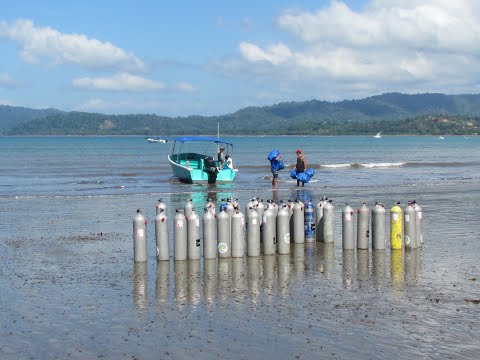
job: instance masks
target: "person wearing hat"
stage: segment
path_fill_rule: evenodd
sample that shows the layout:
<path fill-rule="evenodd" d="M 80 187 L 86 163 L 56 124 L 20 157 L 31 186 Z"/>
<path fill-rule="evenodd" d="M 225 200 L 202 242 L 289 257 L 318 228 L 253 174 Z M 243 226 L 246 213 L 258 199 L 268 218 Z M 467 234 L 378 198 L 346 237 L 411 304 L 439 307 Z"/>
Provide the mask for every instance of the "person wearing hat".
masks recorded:
<path fill-rule="evenodd" d="M 295 168 L 297 174 L 304 172 L 306 170 L 307 166 L 305 158 L 300 149 L 298 149 L 296 150 L 297 160 Z M 301 181 L 297 179 L 297 186 L 299 186 L 300 182 Z M 302 186 L 304 186 L 304 184 L 302 181 Z"/>
<path fill-rule="evenodd" d="M 224 152 L 225 148 L 224 147 L 220 147 L 219 149 L 218 156 L 218 167 L 219 169 L 223 169 L 225 161 L 225 156 Z"/>

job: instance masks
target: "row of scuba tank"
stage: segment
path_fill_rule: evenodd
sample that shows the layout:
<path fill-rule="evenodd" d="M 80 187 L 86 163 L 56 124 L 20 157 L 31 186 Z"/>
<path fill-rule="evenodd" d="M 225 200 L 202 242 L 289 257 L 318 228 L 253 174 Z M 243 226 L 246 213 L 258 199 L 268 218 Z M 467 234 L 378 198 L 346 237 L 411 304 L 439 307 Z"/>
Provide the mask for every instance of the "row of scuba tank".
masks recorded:
<path fill-rule="evenodd" d="M 213 201 L 208 200 L 204 207 L 202 219 L 198 214 L 191 199 L 186 202 L 184 209 L 176 209 L 173 221 L 173 254 L 174 260 L 200 259 L 203 251 L 203 259 L 209 259 L 235 257 L 281 254 L 290 254 L 290 243 L 318 242 L 333 243 L 335 230 L 335 210 L 331 200 L 325 197 L 314 205 L 311 200 L 304 203 L 300 199 L 284 201 L 279 205 L 272 200 L 267 200 L 265 205 L 262 199 L 254 198 L 250 199 L 243 214 L 237 199 L 223 199 L 218 211 Z M 365 203 L 357 210 L 357 231 L 355 237 L 354 226 L 354 209 L 347 203 L 342 212 L 342 249 L 347 250 L 369 248 L 370 224 L 372 237 L 371 246 L 373 250 L 384 250 L 386 246 L 386 211 L 383 204 L 376 203 L 374 208 L 370 210 Z M 422 208 L 412 200 L 403 211 L 397 202 L 390 210 L 390 249 L 402 249 L 404 243 L 406 250 L 422 246 Z M 169 223 L 166 204 L 160 199 L 156 207 L 155 228 L 156 254 L 158 261 L 170 261 Z M 147 262 L 147 221 L 139 209 L 133 220 L 134 262 Z M 200 234 L 201 223 L 203 227 L 203 242 Z"/>

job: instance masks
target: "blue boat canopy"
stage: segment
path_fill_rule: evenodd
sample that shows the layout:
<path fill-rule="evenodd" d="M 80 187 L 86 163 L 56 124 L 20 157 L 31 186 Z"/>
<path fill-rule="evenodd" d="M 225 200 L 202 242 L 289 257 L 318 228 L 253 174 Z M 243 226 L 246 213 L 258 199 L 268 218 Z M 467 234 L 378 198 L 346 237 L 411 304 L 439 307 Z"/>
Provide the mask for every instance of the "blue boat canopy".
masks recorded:
<path fill-rule="evenodd" d="M 218 138 L 201 136 L 185 136 L 181 137 L 177 137 L 174 141 L 182 143 L 186 142 L 197 141 L 209 141 L 214 142 L 220 144 L 226 144 L 232 146 L 233 146 L 233 144 Z"/>

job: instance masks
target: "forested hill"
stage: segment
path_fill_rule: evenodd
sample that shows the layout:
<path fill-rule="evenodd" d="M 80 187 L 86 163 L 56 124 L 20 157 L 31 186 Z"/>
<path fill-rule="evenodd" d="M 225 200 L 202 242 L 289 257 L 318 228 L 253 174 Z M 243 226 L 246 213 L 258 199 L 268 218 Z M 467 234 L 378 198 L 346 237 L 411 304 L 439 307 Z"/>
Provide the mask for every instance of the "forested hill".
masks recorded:
<path fill-rule="evenodd" d="M 54 109 L 34 109 L 22 107 L 17 107 L 5 105 L 0 105 L 0 134 L 26 122 L 36 119 L 43 118 L 50 115 L 61 114 L 62 111 Z"/>
<path fill-rule="evenodd" d="M 480 132 L 480 95 L 459 95 L 425 94 L 408 95 L 397 93 L 390 93 L 358 100 L 331 102 L 313 100 L 302 102 L 291 102 L 261 107 L 248 107 L 231 114 L 213 117 L 194 116 L 182 117 L 167 117 L 149 114 L 118 115 L 78 112 L 61 112 L 57 110 L 38 110 L 0 106 L 0 130 L 6 135 L 141 135 L 216 134 L 218 123 L 223 135 L 290 134 L 328 135 L 371 134 L 380 131 L 385 134 L 472 134 Z"/>

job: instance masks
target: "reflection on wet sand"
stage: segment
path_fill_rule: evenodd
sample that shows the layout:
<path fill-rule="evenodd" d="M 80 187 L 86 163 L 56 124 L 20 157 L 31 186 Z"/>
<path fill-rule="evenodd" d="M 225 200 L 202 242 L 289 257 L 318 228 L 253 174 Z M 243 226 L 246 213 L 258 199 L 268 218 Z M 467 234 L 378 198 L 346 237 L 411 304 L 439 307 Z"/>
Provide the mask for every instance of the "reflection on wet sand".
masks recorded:
<path fill-rule="evenodd" d="M 147 284 L 148 282 L 147 265 L 146 261 L 141 263 L 134 263 L 134 272 L 133 281 L 134 285 L 133 290 L 133 297 L 136 310 L 142 310 L 146 309 L 148 302 L 148 291 Z"/>
<path fill-rule="evenodd" d="M 228 303 L 230 297 L 231 285 L 231 258 L 218 258 L 218 271 L 217 296 L 219 300 L 223 303 Z"/>
<path fill-rule="evenodd" d="M 275 292 L 276 278 L 276 273 L 275 269 L 276 263 L 276 255 L 268 255 L 263 257 L 263 286 L 262 290 L 263 290 L 266 296 L 267 301 L 271 301 L 271 296 L 273 296 Z"/>
<path fill-rule="evenodd" d="M 334 244 L 317 243 L 317 254 L 318 252 L 317 261 L 317 268 L 326 278 L 330 278 L 334 272 L 335 264 L 335 255 Z"/>
<path fill-rule="evenodd" d="M 291 261 L 290 255 L 277 255 L 278 267 L 278 287 L 280 295 L 281 296 L 288 294 L 290 284 L 291 268 Z"/>
<path fill-rule="evenodd" d="M 174 261 L 174 302 L 183 306 L 187 300 L 188 288 L 188 262 L 185 260 L 181 260 L 179 261 Z"/>
<path fill-rule="evenodd" d="M 314 273 L 319 273 L 326 279 L 338 280 L 345 289 L 351 289 L 373 285 L 378 289 L 388 286 L 386 282 L 387 274 L 387 253 L 383 250 L 342 250 L 342 258 L 337 260 L 341 267 L 341 272 L 335 274 L 335 249 L 333 244 L 313 243 L 291 244 L 291 255 L 270 255 L 257 257 L 235 258 L 226 258 L 203 260 L 170 261 L 157 262 L 155 291 L 157 303 L 162 304 L 173 298 L 173 302 L 178 305 L 196 305 L 203 303 L 208 307 L 214 307 L 216 302 L 227 304 L 233 301 L 238 304 L 243 304 L 247 298 L 254 304 L 275 302 L 275 296 L 288 297 L 294 284 L 299 284 Z M 397 290 L 402 290 L 403 285 L 416 285 L 419 279 L 421 267 L 421 248 L 404 252 L 400 250 L 390 252 L 390 284 Z M 134 270 L 134 301 L 136 309 L 145 309 L 147 305 L 147 263 L 136 263 Z M 292 276 L 296 277 L 293 284 Z"/>
<path fill-rule="evenodd" d="M 246 297 L 246 286 L 245 267 L 244 258 L 232 258 L 232 279 L 231 290 L 233 294 L 234 301 L 239 303 L 244 301 Z"/>
<path fill-rule="evenodd" d="M 157 261 L 156 280 L 156 297 L 158 304 L 164 303 L 168 301 L 169 297 L 170 285 L 170 261 Z"/>
<path fill-rule="evenodd" d="M 216 294 L 217 278 L 217 263 L 216 259 L 204 259 L 204 297 L 207 307 L 212 304 Z"/>
<path fill-rule="evenodd" d="M 255 304 L 259 302 L 260 288 L 261 281 L 260 277 L 261 273 L 260 266 L 260 257 L 248 257 L 247 260 L 248 287 L 250 297 L 250 301 Z"/>
<path fill-rule="evenodd" d="M 316 269 L 315 254 L 316 256 L 316 243 L 314 242 L 306 242 L 305 245 L 305 270 L 310 271 L 315 271 Z"/>
<path fill-rule="evenodd" d="M 399 250 L 391 250 L 390 255 L 390 263 L 391 281 L 395 288 L 401 289 L 403 282 L 403 254 L 401 249 Z"/>
<path fill-rule="evenodd" d="M 343 250 L 342 257 L 342 275 L 343 285 L 346 289 L 351 288 L 352 284 L 354 280 L 355 268 L 354 263 L 355 255 L 355 251 L 353 250 Z"/>
<path fill-rule="evenodd" d="M 305 271 L 305 243 L 295 243 L 291 244 L 292 248 L 291 252 L 293 255 L 293 265 L 294 271 L 297 276 L 303 276 L 303 275 Z"/>
<path fill-rule="evenodd" d="M 405 284 L 408 285 L 416 285 L 419 279 L 421 270 L 421 256 L 422 248 L 418 248 L 414 249 L 408 250 L 405 253 Z"/>
<path fill-rule="evenodd" d="M 201 299 L 201 275 L 200 260 L 188 260 L 188 290 L 189 302 L 192 304 L 198 304 Z"/>
<path fill-rule="evenodd" d="M 363 249 L 359 249 L 358 251 L 357 249 L 357 267 L 358 279 L 361 286 L 361 284 L 369 279 L 369 254 L 368 250 Z"/>
<path fill-rule="evenodd" d="M 372 272 L 374 283 L 378 288 L 382 288 L 385 286 L 386 266 L 386 255 L 385 250 L 372 250 Z"/>

